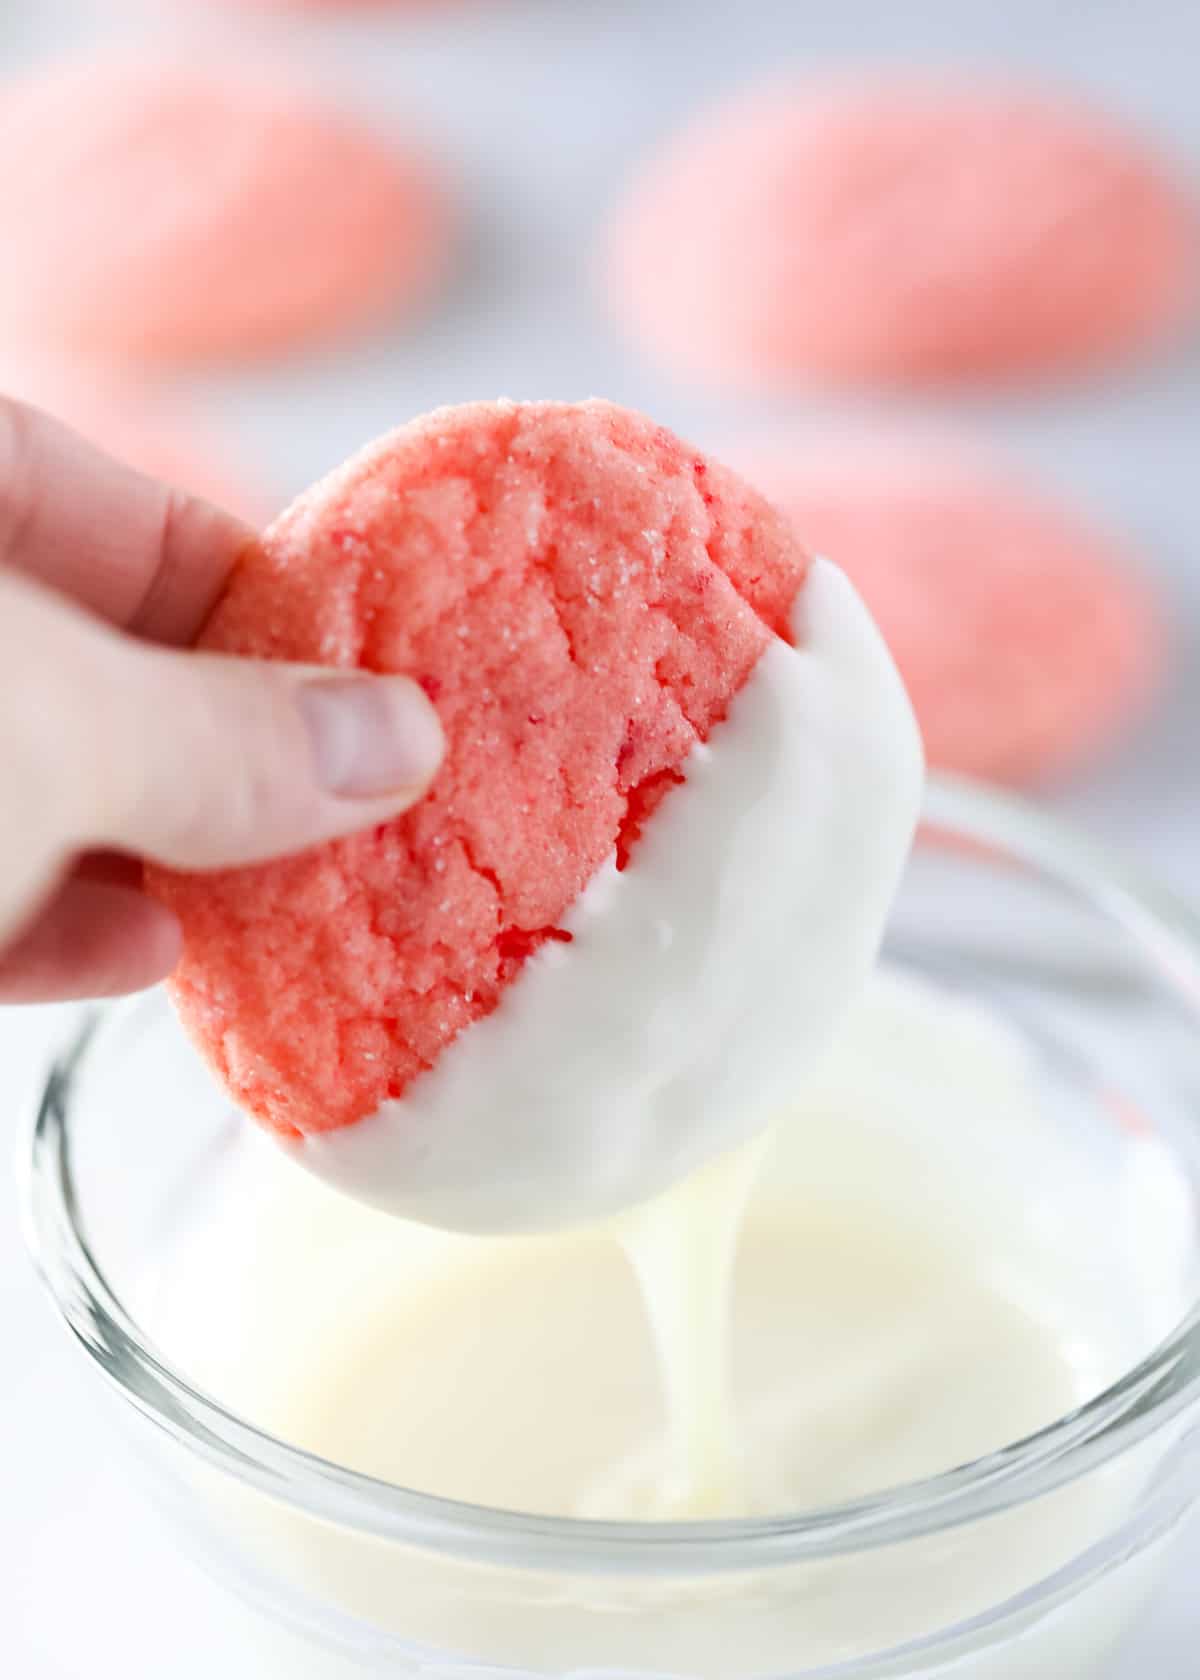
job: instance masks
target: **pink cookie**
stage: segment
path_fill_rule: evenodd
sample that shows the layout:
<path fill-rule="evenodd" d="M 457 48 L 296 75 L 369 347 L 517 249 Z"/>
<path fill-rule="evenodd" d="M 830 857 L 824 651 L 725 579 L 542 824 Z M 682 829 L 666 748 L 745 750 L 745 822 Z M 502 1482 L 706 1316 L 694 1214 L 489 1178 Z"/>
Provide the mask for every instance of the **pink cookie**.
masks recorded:
<path fill-rule="evenodd" d="M 221 5 L 234 9 L 269 11 L 319 10 L 324 11 L 378 11 L 388 9 L 426 10 L 438 7 L 441 0 L 212 0 L 213 5 Z"/>
<path fill-rule="evenodd" d="M 1097 756 L 1143 712 L 1165 661 L 1162 625 L 1149 589 L 1116 548 L 1084 522 L 948 445 L 882 444 L 874 440 L 829 451 L 798 442 L 741 451 L 746 474 L 788 514 L 805 545 L 835 561 L 853 581 L 887 640 L 913 701 L 931 766 L 1010 783 L 1025 783 L 1053 776 Z"/>
<path fill-rule="evenodd" d="M 217 444 L 198 434 L 160 400 L 138 388 L 51 360 L 12 356 L 0 353 L 0 392 L 53 414 L 109 454 L 146 475 L 205 498 L 257 524 L 269 510 L 270 498 L 261 486 L 248 483 Z"/>
<path fill-rule="evenodd" d="M 438 0 L 211 0 L 211 4 L 233 10 L 247 10 L 264 12 L 319 11 L 334 12 L 376 12 L 390 9 L 414 11 L 432 9 L 438 5 Z M 201 4 L 206 0 L 188 0 L 188 3 Z M 167 0 L 159 0 L 159 4 L 165 4 Z"/>
<path fill-rule="evenodd" d="M 1175 334 L 1195 309 L 1198 229 L 1193 202 L 1144 143 L 1113 120 L 1070 99 L 987 82 L 895 73 L 828 84 L 777 84 L 746 94 L 694 124 L 646 167 L 621 210 L 612 236 L 609 270 L 614 306 L 648 351 L 688 373 L 751 387 L 784 387 L 798 383 L 914 385 L 1051 373 L 1121 358 Z"/>
<path fill-rule="evenodd" d="M 214 3 L 265 10 L 321 10 L 338 11 L 400 9 L 422 9 L 436 3 L 436 0 L 214 0 Z"/>
<path fill-rule="evenodd" d="M 181 916 L 186 948 L 172 987 L 182 1018 L 242 1107 L 290 1139 L 349 1128 L 401 1094 L 467 1028 L 489 1016 L 534 951 L 570 939 L 561 922 L 606 858 L 625 864 L 692 751 L 721 719 L 763 653 L 786 629 L 809 562 L 784 518 L 737 478 L 640 416 L 598 403 L 478 404 L 439 411 L 388 436 L 313 489 L 277 520 L 233 576 L 200 641 L 210 650 L 416 674 L 438 707 L 449 740 L 448 762 L 421 805 L 382 829 L 276 864 L 205 878 L 150 872 L 150 888 Z"/>
<path fill-rule="evenodd" d="M 425 302 L 447 265 L 448 212 L 423 159 L 391 148 L 351 119 L 295 90 L 235 74 L 164 64 L 103 62 L 62 68 L 9 89 L 0 102 L 0 143 L 7 158 L 22 160 L 0 177 L 0 231 L 7 257 L 0 267 L 0 333 L 12 343 L 135 361 L 262 355 L 337 337 L 413 313 Z"/>

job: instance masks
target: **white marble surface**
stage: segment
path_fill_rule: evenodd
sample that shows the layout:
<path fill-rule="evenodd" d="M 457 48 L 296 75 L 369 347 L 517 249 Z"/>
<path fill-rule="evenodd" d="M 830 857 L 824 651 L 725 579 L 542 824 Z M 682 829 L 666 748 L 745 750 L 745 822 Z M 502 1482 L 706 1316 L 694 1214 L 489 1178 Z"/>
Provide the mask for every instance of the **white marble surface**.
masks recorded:
<path fill-rule="evenodd" d="M 729 405 L 655 377 L 619 342 L 596 307 L 589 266 L 597 221 L 638 150 L 699 99 L 777 62 L 962 59 L 1030 70 L 1092 90 L 1142 122 L 1200 171 L 1200 8 L 1183 0 L 905 0 L 469 0 L 310 23 L 280 18 L 248 28 L 200 0 L 185 27 L 186 5 L 130 0 L 2 0 L 0 65 L 7 71 L 49 52 L 107 35 L 151 35 L 189 49 L 194 31 L 241 56 L 252 39 L 275 59 L 295 56 L 388 129 L 414 125 L 426 133 L 459 178 L 470 230 L 461 280 L 425 332 L 238 378 L 208 380 L 198 399 L 235 450 L 285 497 L 375 432 L 433 404 L 476 396 L 604 395 L 641 406 L 714 448 L 774 422 L 822 423 L 816 405 Z M 216 1593 L 163 1547 L 147 1516 L 105 1463 L 106 1437 L 91 1379 L 54 1322 L 21 1253 L 12 1187 L 0 1183 L 0 1318 L 6 1351 L 0 1397 L 0 1669 L 26 1680 L 95 1680 L 169 1672 L 179 1680 L 248 1674 Z M 1062 807 L 1200 896 L 1200 776 L 1196 743 L 1200 701 L 1200 349 L 1170 364 L 1042 401 L 976 401 L 959 417 L 1013 450 L 1130 536 L 1161 583 L 1178 644 L 1176 677 L 1156 720 L 1118 762 L 1055 798 Z M 1195 1680 L 1197 1544 L 1184 1558 L 1130 1648 L 1120 1674 Z M 15 1135 L 14 1113 L 52 1018 L 0 1012 L 0 1139 Z"/>

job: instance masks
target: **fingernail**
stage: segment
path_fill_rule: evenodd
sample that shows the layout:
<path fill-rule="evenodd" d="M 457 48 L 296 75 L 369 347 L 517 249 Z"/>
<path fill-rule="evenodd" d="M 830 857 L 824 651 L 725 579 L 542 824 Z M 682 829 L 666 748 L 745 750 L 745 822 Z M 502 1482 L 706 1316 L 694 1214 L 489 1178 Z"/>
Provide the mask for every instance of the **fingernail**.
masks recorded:
<path fill-rule="evenodd" d="M 348 798 L 371 798 L 425 785 L 439 768 L 444 752 L 444 740 L 437 714 L 420 688 L 406 677 L 372 677 L 328 678 L 308 683 L 299 692 L 298 703 L 310 737 L 318 781 L 329 793 Z"/>

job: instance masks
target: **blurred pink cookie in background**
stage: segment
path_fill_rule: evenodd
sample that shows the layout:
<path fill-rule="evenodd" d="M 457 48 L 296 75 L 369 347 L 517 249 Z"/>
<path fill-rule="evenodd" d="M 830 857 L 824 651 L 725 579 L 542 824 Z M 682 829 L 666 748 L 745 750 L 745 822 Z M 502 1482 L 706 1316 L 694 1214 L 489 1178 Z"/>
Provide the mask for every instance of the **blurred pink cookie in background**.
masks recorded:
<path fill-rule="evenodd" d="M 1165 662 L 1164 632 L 1151 590 L 1113 544 L 1081 518 L 1046 499 L 1037 489 L 942 440 L 883 441 L 873 437 L 829 448 L 797 439 L 727 452 L 728 458 L 787 513 L 806 548 L 841 565 L 857 587 L 888 642 L 913 700 L 931 766 L 1015 785 L 1044 780 L 1092 760 L 1115 742 L 1146 709 Z"/>
<path fill-rule="evenodd" d="M 219 4 L 245 6 L 268 10 L 323 10 L 336 11 L 402 9 L 417 10 L 436 3 L 436 0 L 215 0 Z"/>
<path fill-rule="evenodd" d="M 307 10 L 349 12 L 357 11 L 414 10 L 435 9 L 443 0 L 206 0 L 211 4 L 236 9 L 266 11 L 300 11 Z M 205 0 L 187 0 L 187 3 L 200 4 Z"/>
<path fill-rule="evenodd" d="M 115 458 L 149 476 L 208 499 L 257 525 L 273 512 L 272 499 L 261 484 L 248 479 L 227 460 L 221 448 L 160 397 L 86 369 L 73 369 L 64 363 L 0 355 L 0 393 L 48 411 Z"/>
<path fill-rule="evenodd" d="M 0 96 L 0 149 L 19 164 L 0 174 L 0 339 L 104 358 L 142 362 L 260 356 L 341 336 L 411 314 L 424 304 L 447 267 L 450 217 L 443 194 L 423 158 L 404 152 L 298 89 L 236 74 L 159 62 L 75 63 L 12 86 Z"/>
<path fill-rule="evenodd" d="M 976 80 L 899 72 L 823 83 L 776 83 L 742 96 L 697 121 L 646 166 L 619 212 L 609 251 L 609 277 L 615 308 L 649 353 L 682 371 L 747 387 L 784 387 L 795 383 L 920 385 L 1060 372 L 1125 356 L 1179 332 L 1197 301 L 1197 222 L 1194 203 L 1138 135 L 1072 99 Z"/>
<path fill-rule="evenodd" d="M 181 0 L 181 3 L 196 4 L 207 3 L 233 10 L 251 10 L 265 12 L 306 11 L 348 12 L 358 11 L 375 12 L 390 9 L 420 10 L 433 7 L 438 0 Z M 160 0 L 161 5 L 167 0 Z"/>

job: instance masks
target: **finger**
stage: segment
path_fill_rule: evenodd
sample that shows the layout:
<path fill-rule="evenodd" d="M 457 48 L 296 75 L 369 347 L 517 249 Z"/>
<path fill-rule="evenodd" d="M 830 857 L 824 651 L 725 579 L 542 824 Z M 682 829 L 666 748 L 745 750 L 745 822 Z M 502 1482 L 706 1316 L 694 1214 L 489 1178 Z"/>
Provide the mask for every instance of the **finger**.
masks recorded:
<path fill-rule="evenodd" d="M 165 977 L 177 962 L 181 940 L 179 924 L 169 911 L 133 887 L 73 877 L 62 886 L 29 928 L 0 954 L 0 1004 L 26 1004 L 118 995 L 148 987 Z"/>
<path fill-rule="evenodd" d="M 79 603 L 89 611 L 152 641 L 189 643 L 203 624 L 232 566 L 253 535 L 240 521 L 202 501 L 149 479 L 107 457 L 60 422 L 34 408 L 0 396 L 0 561 Z"/>
<path fill-rule="evenodd" d="M 444 744 L 436 714 L 418 685 L 405 678 L 347 674 L 196 653 L 183 655 L 146 649 L 125 665 L 122 690 L 106 723 L 106 742 L 120 744 L 121 763 L 112 765 L 93 801 L 102 823 L 87 839 L 186 869 L 207 869 L 247 863 L 296 851 L 389 819 L 421 798 L 440 763 Z"/>
<path fill-rule="evenodd" d="M 84 780 L 95 719 L 98 658 L 102 634 L 92 622 L 0 568 L 0 809 L 0 944 L 12 937 L 61 882 L 87 838 L 81 820 L 87 797 Z"/>
<path fill-rule="evenodd" d="M 182 867 L 203 869 L 254 862 L 385 821 L 421 798 L 441 761 L 444 743 L 436 713 L 417 684 L 408 679 L 169 650 L 149 646 L 101 626 L 36 588 L 0 576 L 0 621 L 5 627 L 6 658 L 0 666 L 0 758 L 13 820 L 0 833 L 0 938 L 15 915 L 48 888 L 65 863 L 87 848 L 105 848 Z"/>

